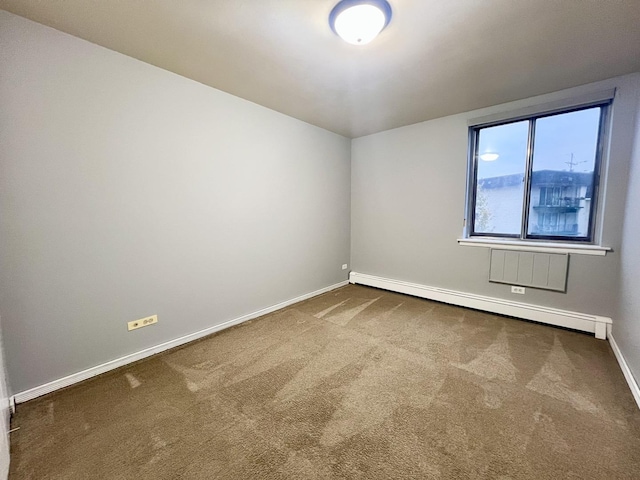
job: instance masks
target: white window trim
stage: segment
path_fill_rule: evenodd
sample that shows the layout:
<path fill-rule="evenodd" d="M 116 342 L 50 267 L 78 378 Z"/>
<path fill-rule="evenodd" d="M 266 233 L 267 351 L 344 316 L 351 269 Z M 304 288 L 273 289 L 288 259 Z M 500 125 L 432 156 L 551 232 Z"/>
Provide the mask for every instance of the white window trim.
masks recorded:
<path fill-rule="evenodd" d="M 551 253 L 563 253 L 587 255 L 603 256 L 613 249 L 612 248 L 591 244 L 573 244 L 554 242 L 539 242 L 516 240 L 495 239 L 484 237 L 481 238 L 475 237 L 457 239 L 458 244 L 462 246 L 483 247 L 511 250 Z"/>

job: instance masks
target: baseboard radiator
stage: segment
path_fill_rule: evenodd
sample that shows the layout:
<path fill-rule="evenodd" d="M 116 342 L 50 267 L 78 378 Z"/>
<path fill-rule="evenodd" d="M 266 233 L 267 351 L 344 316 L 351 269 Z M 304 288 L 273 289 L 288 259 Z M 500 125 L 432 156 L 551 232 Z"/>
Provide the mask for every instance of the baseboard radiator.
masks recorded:
<path fill-rule="evenodd" d="M 611 318 L 529 304 L 435 287 L 427 286 L 403 281 L 354 272 L 350 272 L 350 283 L 370 286 L 432 300 L 455 305 L 538 322 L 577 330 L 592 333 L 599 339 L 606 339 L 612 323 Z"/>

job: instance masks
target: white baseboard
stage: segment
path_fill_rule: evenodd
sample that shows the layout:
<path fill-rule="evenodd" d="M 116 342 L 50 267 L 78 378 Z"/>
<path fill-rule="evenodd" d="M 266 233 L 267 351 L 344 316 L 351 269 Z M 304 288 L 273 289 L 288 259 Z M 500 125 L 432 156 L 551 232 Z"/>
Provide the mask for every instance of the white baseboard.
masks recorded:
<path fill-rule="evenodd" d="M 163 343 L 104 363 L 44 384 L 16 394 L 11 397 L 12 405 L 21 403 L 71 385 L 150 356 L 204 337 L 233 326 L 286 307 L 293 304 L 330 291 L 348 284 L 348 280 L 300 296 L 211 327 Z"/>
<path fill-rule="evenodd" d="M 592 333 L 599 339 L 606 339 L 607 333 L 607 326 L 612 323 L 611 318 L 563 310 L 463 292 L 428 286 L 354 272 L 350 272 L 350 282 L 379 288 L 464 307 L 515 317 Z"/>
<path fill-rule="evenodd" d="M 640 388 L 627 363 L 613 336 L 609 333 L 609 341 L 615 356 L 619 364 L 625 378 L 628 384 L 633 396 L 639 408 L 640 408 Z"/>

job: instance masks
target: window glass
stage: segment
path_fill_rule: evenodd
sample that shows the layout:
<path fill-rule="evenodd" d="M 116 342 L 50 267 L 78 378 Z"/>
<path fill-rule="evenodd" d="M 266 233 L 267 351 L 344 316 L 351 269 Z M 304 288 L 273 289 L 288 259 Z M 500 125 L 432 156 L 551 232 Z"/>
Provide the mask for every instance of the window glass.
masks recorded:
<path fill-rule="evenodd" d="M 600 120 L 600 107 L 599 107 L 536 119 L 532 169 L 528 227 L 528 232 L 531 236 L 587 238 L 589 234 L 591 205 L 593 193 L 598 135 Z"/>
<path fill-rule="evenodd" d="M 478 133 L 477 158 L 477 179 L 475 197 L 474 231 L 478 233 L 498 235 L 520 235 L 521 231 L 524 193 L 524 178 L 526 167 L 529 121 L 522 121 L 497 126 L 482 128 Z"/>
<path fill-rule="evenodd" d="M 470 235 L 479 235 L 553 241 L 592 241 L 599 163 L 600 143 L 604 141 L 600 136 L 602 119 L 606 117 L 609 107 L 607 103 L 553 114 L 543 114 L 504 124 L 474 127 L 472 131 L 473 147 L 473 181 L 471 185 L 469 210 L 473 215 Z"/>

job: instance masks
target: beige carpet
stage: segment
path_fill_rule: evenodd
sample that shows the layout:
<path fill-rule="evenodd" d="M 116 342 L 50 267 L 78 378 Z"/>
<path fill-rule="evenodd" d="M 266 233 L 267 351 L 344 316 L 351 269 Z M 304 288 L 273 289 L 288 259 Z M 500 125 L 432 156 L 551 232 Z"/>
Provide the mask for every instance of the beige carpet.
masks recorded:
<path fill-rule="evenodd" d="M 468 479 L 640 479 L 640 415 L 608 344 L 587 335 L 473 311 L 365 287 L 350 285 L 114 372 L 18 406 L 13 426 L 21 429 L 12 435 L 11 479 Z"/>

